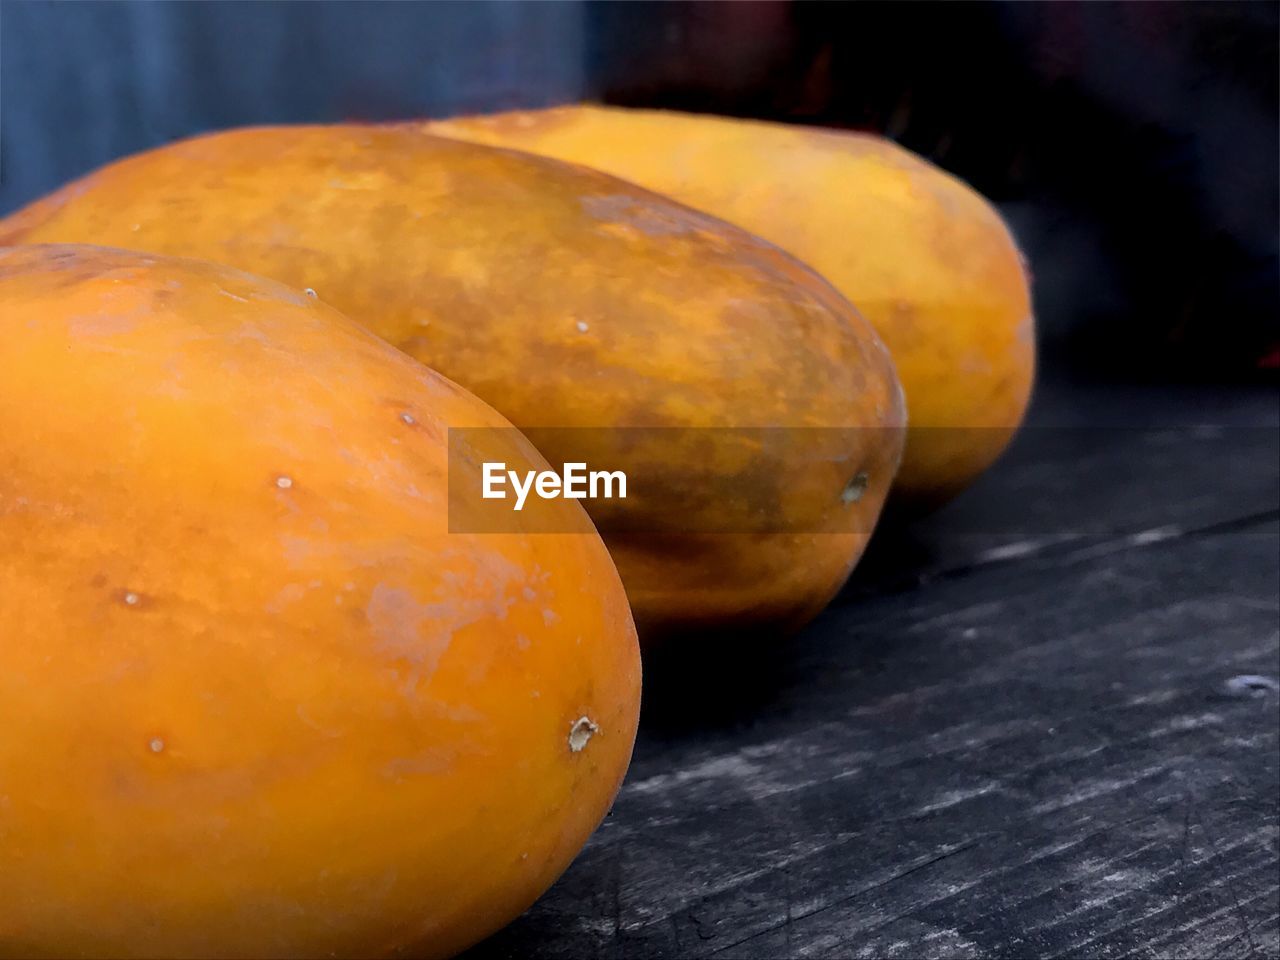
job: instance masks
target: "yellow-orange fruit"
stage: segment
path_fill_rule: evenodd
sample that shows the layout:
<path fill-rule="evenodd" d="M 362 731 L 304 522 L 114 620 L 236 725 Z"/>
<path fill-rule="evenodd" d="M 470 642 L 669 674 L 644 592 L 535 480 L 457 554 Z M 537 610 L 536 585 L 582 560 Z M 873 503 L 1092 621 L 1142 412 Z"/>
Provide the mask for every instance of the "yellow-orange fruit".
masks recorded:
<path fill-rule="evenodd" d="M 0 223 L 10 242 L 89 241 L 218 260 L 305 288 L 486 400 L 520 428 L 545 428 L 534 435 L 547 458 L 627 473 L 629 500 L 588 503 L 620 570 L 643 638 L 728 625 L 775 631 L 795 627 L 817 613 L 848 575 L 880 511 L 900 455 L 903 409 L 892 363 L 872 329 L 829 284 L 793 257 L 753 235 L 613 177 L 557 161 L 425 135 L 417 125 L 252 128 L 197 138 L 113 163 Z M 733 428 L 763 428 L 773 435 L 744 435 Z M 659 428 L 642 436 L 625 428 Z"/>
<path fill-rule="evenodd" d="M 961 490 L 996 459 L 1022 421 L 1034 377 L 1033 318 L 1027 276 L 1011 235 L 995 209 L 965 184 L 890 141 L 872 135 L 668 112 L 572 106 L 539 111 L 455 119 L 428 125 L 433 133 L 522 150 L 591 166 L 655 190 L 745 228 L 789 250 L 828 278 L 869 320 L 889 348 L 906 393 L 911 427 L 895 488 L 895 500 L 923 506 L 939 503 Z"/>
<path fill-rule="evenodd" d="M 220 266 L 93 247 L 35 246 L 0 250 L 0 956 L 23 957 L 303 957 L 452 954 L 517 916 L 563 871 L 606 811 L 627 767 L 639 710 L 638 649 L 621 584 L 595 533 L 462 535 L 447 532 L 445 434 L 450 427 L 504 427 L 505 421 L 482 402 L 302 293 Z M 493 449 L 515 463 L 543 464 L 511 431 L 493 434 Z M 577 505 L 560 502 L 568 526 L 587 524 Z M 472 494 L 453 491 L 459 510 Z"/>

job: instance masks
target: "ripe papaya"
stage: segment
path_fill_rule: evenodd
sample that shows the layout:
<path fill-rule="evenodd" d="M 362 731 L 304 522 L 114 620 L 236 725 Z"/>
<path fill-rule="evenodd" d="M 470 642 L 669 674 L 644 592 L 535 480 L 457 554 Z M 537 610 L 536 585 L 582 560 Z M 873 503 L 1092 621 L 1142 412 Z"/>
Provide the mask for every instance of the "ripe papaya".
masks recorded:
<path fill-rule="evenodd" d="M 1 222 L 0 237 L 12 242 L 93 242 L 220 261 L 306 289 L 494 406 L 519 428 L 538 432 L 540 449 L 552 462 L 576 461 L 628 475 L 629 499 L 585 504 L 610 545 L 644 640 L 726 627 L 761 632 L 791 630 L 817 613 L 848 576 L 879 514 L 901 453 L 903 406 L 891 360 L 871 327 L 826 281 L 788 254 L 751 234 L 605 174 L 557 161 L 428 135 L 415 124 L 310 126 L 243 129 L 195 138 L 113 163 Z"/>
<path fill-rule="evenodd" d="M 998 457 L 1022 420 L 1034 381 L 1034 327 L 1028 277 L 1015 243 L 997 211 L 969 186 L 887 139 L 866 134 L 671 112 L 573 106 L 545 110 L 453 119 L 428 125 L 432 133 L 522 150 L 591 166 L 662 193 L 772 240 L 818 270 L 864 313 L 890 350 L 907 397 L 910 427 L 893 499 L 909 508 L 928 508 L 955 496 Z"/>
<path fill-rule="evenodd" d="M 222 266 L 86 246 L 34 246 L 0 250 L 0 777 L 0 957 L 230 957 L 451 955 L 518 915 L 565 869 L 605 813 L 626 770 L 636 729 L 640 678 L 638 648 L 624 593 L 606 550 L 576 503 L 554 503 L 577 534 L 450 534 L 446 498 L 446 436 L 451 428 L 494 428 L 491 455 L 543 468 L 546 462 L 488 406 L 305 294 Z"/>

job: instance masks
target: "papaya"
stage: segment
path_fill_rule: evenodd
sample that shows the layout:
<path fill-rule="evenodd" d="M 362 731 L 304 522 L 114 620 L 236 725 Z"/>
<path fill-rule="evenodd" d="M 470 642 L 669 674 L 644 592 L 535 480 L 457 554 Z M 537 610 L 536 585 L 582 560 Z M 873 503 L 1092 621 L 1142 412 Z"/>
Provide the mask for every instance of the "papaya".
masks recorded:
<path fill-rule="evenodd" d="M 487 144 L 510 147 L 591 166 L 662 193 L 742 227 L 787 249 L 829 279 L 874 326 L 892 355 L 907 398 L 910 431 L 892 499 L 909 512 L 927 510 L 953 498 L 997 459 L 1023 419 L 1035 375 L 1034 324 L 1027 271 L 1012 236 L 996 210 L 973 189 L 916 155 L 879 136 L 794 125 L 667 112 L 582 105 L 448 120 L 429 124 L 430 132 Z"/>
<path fill-rule="evenodd" d="M 492 408 L 304 293 L 226 267 L 89 246 L 34 245 L 0 250 L 0 753 L 0 957 L 277 957 L 451 955 L 518 915 L 565 869 L 605 813 L 627 768 L 637 725 L 640 655 L 623 590 L 607 551 L 576 502 L 547 504 L 566 515 L 563 534 L 448 532 L 447 503 L 466 508 L 472 485 L 445 496 L 449 430 L 482 429 L 491 446 L 474 452 L 544 469 L 547 464 Z"/>
<path fill-rule="evenodd" d="M 619 567 L 643 641 L 748 629 L 767 637 L 795 629 L 817 613 L 849 575 L 879 515 L 901 454 L 904 407 L 892 362 L 871 326 L 826 281 L 789 254 L 754 235 L 614 177 L 559 161 L 428 135 L 419 124 L 247 128 L 202 136 L 117 161 L 0 222 L 0 237 L 11 243 L 90 242 L 218 261 L 304 289 L 480 397 L 533 438 L 550 463 L 584 462 L 628 477 L 628 499 L 584 501 Z"/>

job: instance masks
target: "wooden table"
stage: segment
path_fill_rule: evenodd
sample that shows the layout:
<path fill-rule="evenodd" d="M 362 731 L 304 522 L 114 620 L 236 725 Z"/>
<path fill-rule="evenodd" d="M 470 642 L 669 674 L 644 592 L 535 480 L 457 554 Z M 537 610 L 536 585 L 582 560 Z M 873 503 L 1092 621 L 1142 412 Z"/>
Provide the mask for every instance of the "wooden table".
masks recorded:
<path fill-rule="evenodd" d="M 932 516 L 880 534 L 851 583 L 821 619 L 788 645 L 647 663 L 645 716 L 629 776 L 609 818 L 559 883 L 520 920 L 471 952 L 470 957 L 1019 957 L 1080 956 L 1273 957 L 1280 954 L 1280 511 L 1277 395 L 1275 389 L 1122 389 L 1050 384 L 1039 391 L 1030 425 L 998 466 L 959 500 Z"/>

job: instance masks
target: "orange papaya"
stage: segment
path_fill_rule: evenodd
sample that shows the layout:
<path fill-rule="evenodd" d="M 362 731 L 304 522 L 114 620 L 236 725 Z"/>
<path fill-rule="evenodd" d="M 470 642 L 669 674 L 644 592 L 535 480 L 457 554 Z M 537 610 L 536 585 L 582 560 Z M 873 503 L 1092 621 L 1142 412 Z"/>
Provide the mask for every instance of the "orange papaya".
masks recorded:
<path fill-rule="evenodd" d="M 993 206 L 963 182 L 885 138 L 867 134 L 720 117 L 583 105 L 446 120 L 428 125 L 431 132 L 585 164 L 667 195 L 772 240 L 818 270 L 863 312 L 888 347 L 907 395 L 910 429 L 893 499 L 910 509 L 926 509 L 946 501 L 967 486 L 999 456 L 1023 419 L 1035 375 L 1034 323 L 1027 271 L 1010 232 Z"/>
<path fill-rule="evenodd" d="M 0 957 L 277 957 L 451 955 L 516 917 L 564 870 L 608 809 L 627 767 L 636 729 L 640 681 L 638 648 L 623 589 L 605 548 L 576 502 L 554 502 L 569 533 L 450 534 L 447 507 L 478 496 L 479 482 L 446 495 L 450 429 L 492 430 L 486 455 L 543 470 L 547 464 L 492 408 L 304 293 L 218 265 L 86 246 L 0 248 L 0 728 Z"/>

